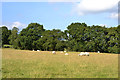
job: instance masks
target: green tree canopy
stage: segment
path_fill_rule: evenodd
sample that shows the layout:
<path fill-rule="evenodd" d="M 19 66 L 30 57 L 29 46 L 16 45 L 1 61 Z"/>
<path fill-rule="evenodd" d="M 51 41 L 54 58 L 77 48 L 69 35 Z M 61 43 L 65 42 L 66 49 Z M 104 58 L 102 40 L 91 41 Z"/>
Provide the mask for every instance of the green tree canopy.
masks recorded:
<path fill-rule="evenodd" d="M 5 26 L 2 26 L 2 45 L 7 44 L 9 44 L 9 40 L 8 37 L 10 36 L 11 32 L 11 30 L 7 30 L 9 29 Z"/>
<path fill-rule="evenodd" d="M 55 50 L 58 51 L 62 51 L 65 49 L 68 51 L 72 51 L 97 52 L 97 51 L 111 53 L 120 53 L 120 25 L 119 25 L 116 27 L 106 28 L 108 27 L 96 25 L 88 26 L 84 23 L 73 23 L 69 25 L 65 31 L 61 31 L 60 29 L 46 30 L 42 27 L 44 26 L 37 23 L 31 23 L 26 27 L 28 28 L 22 29 L 22 30 L 18 35 L 18 28 L 15 27 L 11 30 L 7 30 L 9 29 L 5 26 L 2 27 L 2 41 L 3 45 L 6 44 L 12 44 L 14 48 L 17 48 L 30 50 L 34 49 L 35 50 L 44 50 L 51 51 Z"/>

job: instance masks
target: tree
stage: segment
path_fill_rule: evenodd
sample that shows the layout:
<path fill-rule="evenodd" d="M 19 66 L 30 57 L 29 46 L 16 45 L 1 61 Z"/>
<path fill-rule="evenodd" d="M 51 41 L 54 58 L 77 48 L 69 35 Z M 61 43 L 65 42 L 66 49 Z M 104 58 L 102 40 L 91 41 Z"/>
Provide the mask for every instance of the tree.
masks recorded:
<path fill-rule="evenodd" d="M 117 28 L 117 30 L 116 30 L 118 34 L 118 39 L 117 37 L 118 42 L 117 44 L 118 46 L 118 50 L 119 48 L 118 53 L 120 53 L 120 25 L 118 25 Z"/>
<path fill-rule="evenodd" d="M 47 30 L 43 33 L 43 37 L 40 39 L 44 39 L 45 43 L 43 43 L 43 48 L 46 50 L 64 50 L 65 46 L 64 41 L 64 36 L 65 36 L 64 32 L 60 31 L 62 30 L 55 29 L 57 30 L 54 29 L 52 30 Z"/>
<path fill-rule="evenodd" d="M 2 45 L 7 44 L 9 44 L 9 40 L 8 37 L 10 36 L 11 32 L 11 30 L 7 30 L 9 29 L 5 26 L 2 26 Z"/>
<path fill-rule="evenodd" d="M 110 52 L 110 53 L 120 53 L 119 51 L 120 47 L 119 47 L 119 42 L 120 42 L 119 40 L 120 40 L 120 38 L 119 38 L 119 32 L 118 32 L 119 29 L 117 27 L 111 28 L 108 29 L 107 39 L 108 38 L 108 44 L 109 46 L 108 46 L 108 52 Z M 118 30 L 117 29 L 118 29 Z"/>
<path fill-rule="evenodd" d="M 30 23 L 27 28 L 24 29 L 20 32 L 19 37 L 20 38 L 19 41 L 20 45 L 19 46 L 20 49 L 27 49 L 31 50 L 35 48 L 36 47 L 32 45 L 36 42 L 33 41 L 37 41 L 40 37 L 41 39 L 42 33 L 46 30 L 42 27 L 44 26 L 37 23 Z"/>
<path fill-rule="evenodd" d="M 9 43 L 13 45 L 14 48 L 17 48 L 17 46 L 15 46 L 17 41 L 16 40 L 18 36 L 18 30 L 20 30 L 16 27 L 13 27 L 12 32 L 11 30 L 11 35 L 9 37 L 9 41 L 10 39 Z"/>
<path fill-rule="evenodd" d="M 84 36 L 86 33 L 86 31 L 89 27 L 84 23 L 73 23 L 66 28 L 69 30 L 66 31 L 68 35 L 68 44 L 66 44 L 70 47 L 67 47 L 71 50 L 76 51 L 83 51 L 86 49 L 83 47 L 85 44 L 85 40 L 88 39 Z"/>
<path fill-rule="evenodd" d="M 2 32 L 0 35 L 1 36 L 3 41 L 2 40 L 3 45 L 6 44 L 12 44 L 14 48 L 17 48 L 30 50 L 34 49 L 35 50 L 43 50 L 54 51 L 52 50 L 62 51 L 65 49 L 68 51 L 81 51 L 94 52 L 98 51 L 103 52 L 116 53 L 120 53 L 120 25 L 119 25 L 116 27 L 106 28 L 104 25 L 104 27 L 97 25 L 87 26 L 87 24 L 83 23 L 73 23 L 66 28 L 68 29 L 64 31 L 64 32 L 58 29 L 48 30 L 46 30 L 42 27 L 44 26 L 37 23 L 30 23 L 27 28 L 23 29 L 22 30 L 18 35 L 18 28 L 15 27 L 11 30 L 7 30 L 9 29 L 5 26 L 1 27 L 2 31 Z"/>
<path fill-rule="evenodd" d="M 2 46 L 2 27 L 0 27 L 0 49 Z"/>

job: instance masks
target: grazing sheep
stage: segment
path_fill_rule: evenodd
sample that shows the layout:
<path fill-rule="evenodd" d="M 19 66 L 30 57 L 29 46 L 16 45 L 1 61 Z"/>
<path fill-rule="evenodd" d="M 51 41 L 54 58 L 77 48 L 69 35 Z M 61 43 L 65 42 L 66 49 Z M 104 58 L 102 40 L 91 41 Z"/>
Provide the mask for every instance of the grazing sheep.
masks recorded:
<path fill-rule="evenodd" d="M 65 55 L 70 55 L 67 53 L 65 53 Z"/>
<path fill-rule="evenodd" d="M 66 52 L 65 50 L 64 52 Z"/>
<path fill-rule="evenodd" d="M 78 56 L 82 56 L 84 54 L 78 54 Z"/>
<path fill-rule="evenodd" d="M 56 52 L 54 51 L 52 51 L 52 54 L 56 54 Z"/>
<path fill-rule="evenodd" d="M 41 50 L 36 50 L 39 51 Z"/>
<path fill-rule="evenodd" d="M 83 56 L 84 54 L 84 52 L 80 52 L 82 53 L 78 54 L 78 56 Z"/>
<path fill-rule="evenodd" d="M 34 48 L 33 51 L 35 51 Z"/>
<path fill-rule="evenodd" d="M 89 52 L 85 52 L 86 56 L 89 56 Z"/>
<path fill-rule="evenodd" d="M 86 54 L 82 52 L 79 54 L 77 55 L 79 56 L 85 56 Z"/>
<path fill-rule="evenodd" d="M 100 51 L 96 52 L 99 53 L 100 53 Z"/>
<path fill-rule="evenodd" d="M 82 53 L 78 54 L 78 56 L 89 56 L 89 52 L 80 52 Z"/>

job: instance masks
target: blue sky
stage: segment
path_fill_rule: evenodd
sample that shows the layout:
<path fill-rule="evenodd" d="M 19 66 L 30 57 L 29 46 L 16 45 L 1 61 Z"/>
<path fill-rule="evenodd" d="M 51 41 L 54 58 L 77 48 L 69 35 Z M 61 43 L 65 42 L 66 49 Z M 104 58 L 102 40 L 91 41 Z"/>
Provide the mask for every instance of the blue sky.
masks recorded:
<path fill-rule="evenodd" d="M 117 11 L 117 6 L 115 3 L 114 6 L 109 6 L 110 5 L 112 4 L 107 4 L 108 6 L 104 6 L 104 8 L 103 8 L 99 6 L 95 8 L 94 7 L 88 7 L 92 5 L 88 5 L 86 8 L 86 5 L 85 0 L 81 0 L 84 1 L 80 3 L 76 2 L 3 2 L 2 5 L 2 25 L 5 25 L 10 29 L 15 26 L 19 28 L 20 30 L 26 27 L 29 23 L 33 23 L 35 22 L 39 23 L 43 25 L 45 29 L 58 29 L 65 30 L 67 26 L 74 22 L 80 22 L 80 23 L 84 22 L 89 25 L 106 25 L 108 27 L 116 27 L 118 24 L 117 15 L 116 17 Z M 89 2 L 86 3 L 89 4 Z M 111 3 L 113 4 L 112 1 Z"/>

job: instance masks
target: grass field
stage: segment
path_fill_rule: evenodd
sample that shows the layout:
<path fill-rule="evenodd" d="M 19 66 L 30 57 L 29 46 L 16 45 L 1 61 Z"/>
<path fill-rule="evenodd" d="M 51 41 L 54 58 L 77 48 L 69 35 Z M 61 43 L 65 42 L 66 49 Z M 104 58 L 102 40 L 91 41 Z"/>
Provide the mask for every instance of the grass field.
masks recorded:
<path fill-rule="evenodd" d="M 64 53 L 57 52 L 56 56 L 50 53 L 52 52 L 48 51 L 41 51 L 39 52 L 35 51 L 23 50 L 7 49 L 3 49 L 2 52 L 2 74 L 3 78 L 118 78 L 118 54 L 106 54 L 90 53 L 90 56 L 78 56 L 79 53 L 77 52 L 67 52 L 70 54 L 67 56 L 65 56 Z"/>

